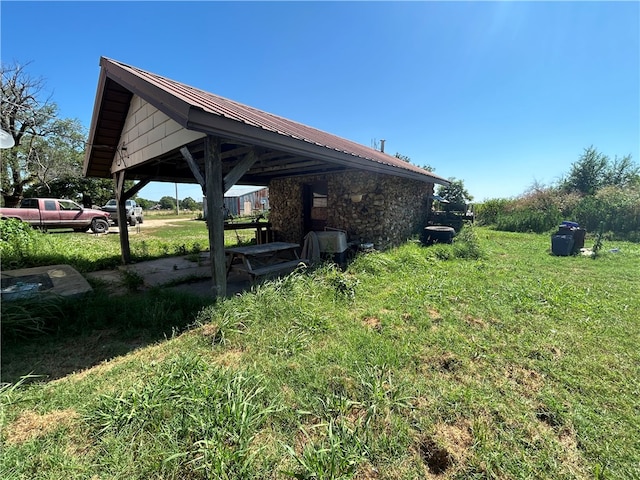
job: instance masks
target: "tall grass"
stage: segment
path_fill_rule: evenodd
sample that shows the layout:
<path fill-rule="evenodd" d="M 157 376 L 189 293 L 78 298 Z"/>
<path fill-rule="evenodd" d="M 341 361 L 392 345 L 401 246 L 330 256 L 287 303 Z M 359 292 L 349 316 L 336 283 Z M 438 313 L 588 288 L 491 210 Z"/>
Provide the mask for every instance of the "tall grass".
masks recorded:
<path fill-rule="evenodd" d="M 201 309 L 192 329 L 157 345 L 125 355 L 93 369 L 53 382 L 17 386 L 3 407 L 3 473 L 14 478 L 102 477 L 107 478 L 347 478 L 411 479 L 420 478 L 534 478 L 547 479 L 636 478 L 640 475 L 640 428 L 637 421 L 640 368 L 638 309 L 640 246 L 605 239 L 598 258 L 551 256 L 549 236 L 478 229 L 464 243 L 476 243 L 482 255 L 455 255 L 455 242 L 447 259 L 440 259 L 433 248 L 409 244 L 390 251 L 362 254 L 344 271 L 328 266 L 256 285 L 252 291 Z"/>
<path fill-rule="evenodd" d="M 59 230 L 46 233 L 33 229 L 23 222 L 12 220 L 0 221 L 0 259 L 4 270 L 60 264 L 69 264 L 81 273 L 114 268 L 121 264 L 121 252 L 118 234 L 97 235 Z M 179 255 L 196 254 L 208 248 L 209 240 L 205 222 L 182 218 L 176 220 L 175 224 L 166 224 L 156 227 L 144 224 L 139 232 L 131 228 L 129 233 L 131 256 L 131 260 L 135 262 Z M 225 232 L 225 245 L 232 245 L 251 242 L 253 230 Z"/>
<path fill-rule="evenodd" d="M 260 378 L 252 374 L 211 367 L 195 355 L 186 353 L 161 364 L 148 367 L 139 372 L 142 381 L 126 390 L 102 395 L 85 413 L 85 419 L 96 436 L 97 447 L 105 445 L 104 454 L 98 460 L 106 471 L 122 455 L 128 455 L 129 445 L 137 443 L 141 434 L 147 439 L 145 447 L 136 450 L 137 463 L 142 467 L 133 474 L 134 478 L 167 477 L 181 477 L 180 472 L 189 472 L 198 478 L 215 478 L 226 479 L 245 478 L 258 468 L 260 448 L 254 442 L 256 436 L 271 414 L 278 409 L 277 399 L 266 399 Z M 162 451 L 162 458 L 157 457 L 158 451 Z"/>

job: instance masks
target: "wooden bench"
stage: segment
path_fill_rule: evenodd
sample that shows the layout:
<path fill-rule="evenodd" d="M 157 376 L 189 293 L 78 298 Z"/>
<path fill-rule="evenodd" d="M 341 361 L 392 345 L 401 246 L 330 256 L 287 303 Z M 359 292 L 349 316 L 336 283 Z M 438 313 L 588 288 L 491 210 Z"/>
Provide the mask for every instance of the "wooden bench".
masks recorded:
<path fill-rule="evenodd" d="M 292 271 L 302 264 L 306 266 L 310 263 L 305 259 L 297 259 L 295 260 L 285 261 L 272 264 L 256 268 L 248 268 L 243 265 L 234 266 L 236 270 L 244 272 L 248 274 L 252 277 L 252 281 L 256 279 L 256 277 L 273 275 Z"/>

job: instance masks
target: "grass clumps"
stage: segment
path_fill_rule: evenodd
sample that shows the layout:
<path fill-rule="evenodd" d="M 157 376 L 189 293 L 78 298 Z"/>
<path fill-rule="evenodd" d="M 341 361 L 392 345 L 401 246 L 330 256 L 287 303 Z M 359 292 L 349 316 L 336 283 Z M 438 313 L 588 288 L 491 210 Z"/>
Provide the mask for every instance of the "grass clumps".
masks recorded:
<path fill-rule="evenodd" d="M 261 428 L 280 406 L 278 400 L 266 397 L 261 378 L 254 373 L 212 367 L 194 355 L 184 354 L 158 364 L 152 365 L 140 372 L 141 381 L 124 391 L 104 395 L 85 412 L 85 420 L 90 427 L 98 448 L 106 454 L 98 458 L 105 471 L 115 461 L 114 457 L 125 454 L 141 435 L 145 440 L 145 448 L 136 449 L 137 462 L 141 467 L 135 474 L 135 478 L 145 478 L 144 470 L 148 469 L 147 476 L 179 476 L 179 472 L 193 472 L 199 478 L 246 478 L 258 469 L 260 446 L 254 443 Z"/>
<path fill-rule="evenodd" d="M 456 243 L 425 248 L 413 243 L 388 251 L 362 254 L 344 271 L 330 265 L 262 283 L 240 296 L 183 310 L 166 322 L 196 323 L 189 329 L 181 329 L 147 347 L 128 351 L 94 368 L 49 381 L 46 376 L 5 391 L 2 422 L 4 466 L 15 478 L 193 478 L 300 479 L 531 478 L 550 479 L 637 478 L 640 474 L 637 418 L 640 358 L 636 343 L 640 327 L 635 309 L 640 280 L 636 272 L 640 250 L 634 243 L 618 243 L 619 253 L 607 253 L 608 243 L 597 258 L 551 256 L 548 235 L 520 234 L 476 228 L 474 237 L 461 242 L 477 245 L 483 256 L 453 254 Z M 160 302 L 156 315 L 167 318 L 178 308 L 147 292 L 119 298 L 120 327 Z M 2 357 L 15 373 L 21 370 L 8 359 L 39 358 L 41 352 L 14 347 Z M 28 429 L 60 417 L 60 426 L 32 436 Z M 23 361 L 22 373 L 46 374 L 47 365 Z M 446 247 L 452 255 L 446 262 L 432 256 L 436 247 Z M 57 344 L 69 340 L 77 351 L 83 336 L 56 338 Z M 93 323 L 102 336 L 91 345 L 102 346 L 106 333 L 101 325 Z"/>

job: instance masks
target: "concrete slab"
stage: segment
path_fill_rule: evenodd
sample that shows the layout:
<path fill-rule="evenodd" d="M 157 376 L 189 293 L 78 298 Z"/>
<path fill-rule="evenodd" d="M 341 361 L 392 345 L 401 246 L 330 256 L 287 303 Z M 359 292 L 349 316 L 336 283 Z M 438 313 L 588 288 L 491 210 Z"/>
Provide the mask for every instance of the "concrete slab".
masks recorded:
<path fill-rule="evenodd" d="M 130 272 L 140 276 L 143 280 L 142 289 L 156 287 L 165 287 L 171 290 L 207 297 L 212 297 L 211 265 L 208 252 L 204 252 L 194 259 L 194 255 L 172 257 L 130 264 L 118 267 L 118 269 L 93 272 L 86 274 L 87 278 L 96 280 L 106 283 L 114 294 L 123 294 L 127 292 L 124 282 L 124 272 Z M 250 277 L 246 275 L 232 273 L 228 278 L 227 291 L 227 296 L 232 296 L 244 291 L 249 290 L 251 286 Z"/>
<path fill-rule="evenodd" d="M 77 271 L 69 265 L 55 265 L 49 266 L 3 271 L 1 275 L 1 295 L 2 301 L 9 301 L 28 298 L 36 298 L 46 296 L 62 296 L 66 297 L 81 295 L 92 290 L 86 279 Z"/>

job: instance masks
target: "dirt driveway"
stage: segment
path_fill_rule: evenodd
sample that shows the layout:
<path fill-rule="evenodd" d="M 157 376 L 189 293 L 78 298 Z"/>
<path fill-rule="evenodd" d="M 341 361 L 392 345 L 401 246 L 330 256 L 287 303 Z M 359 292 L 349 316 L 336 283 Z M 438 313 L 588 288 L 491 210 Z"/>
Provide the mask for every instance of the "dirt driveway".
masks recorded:
<path fill-rule="evenodd" d="M 195 220 L 191 217 L 185 217 L 175 218 L 165 218 L 159 217 L 149 218 L 145 217 L 143 223 L 139 224 L 134 227 L 129 227 L 129 232 L 135 232 L 138 227 L 141 229 L 150 228 L 158 228 L 164 226 L 179 226 L 180 223 Z M 109 229 L 109 233 L 117 233 L 119 227 L 112 225 Z"/>

